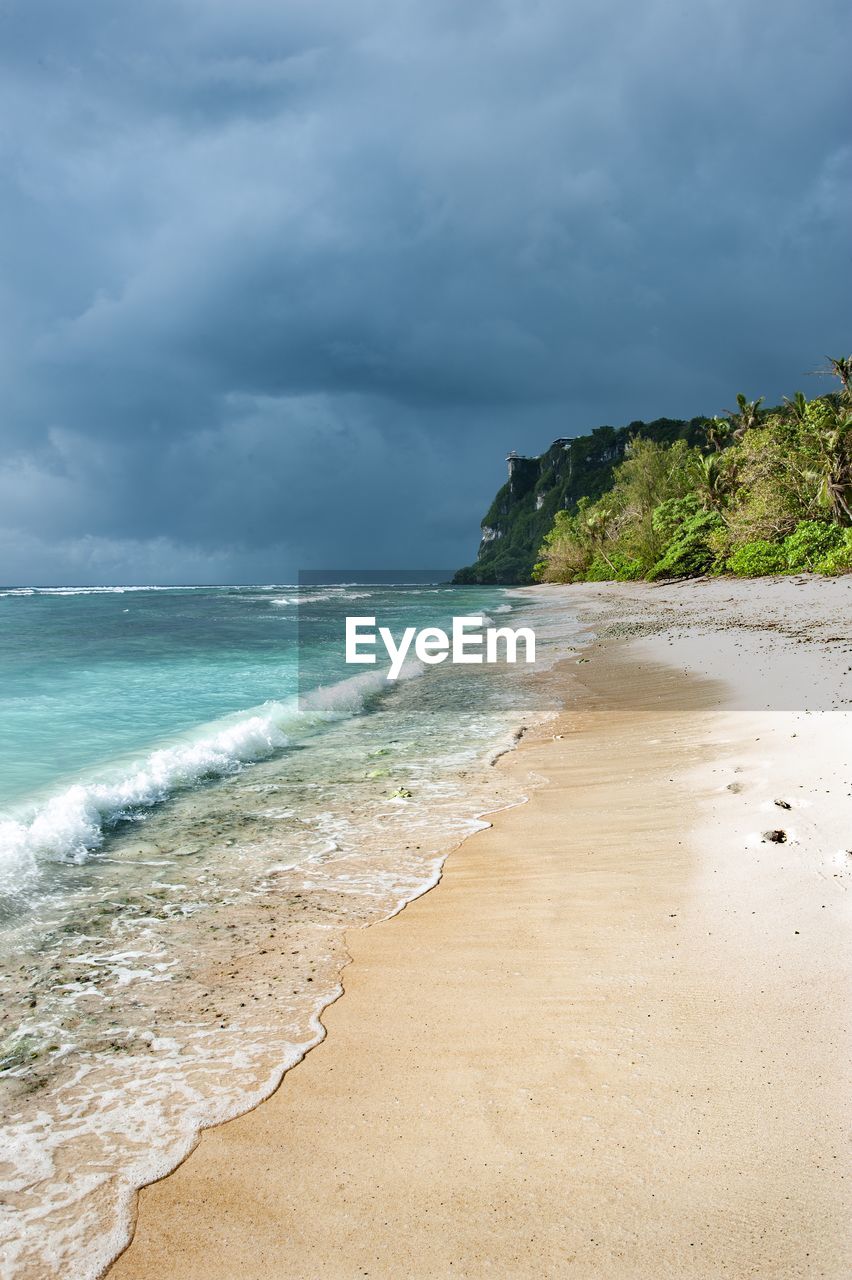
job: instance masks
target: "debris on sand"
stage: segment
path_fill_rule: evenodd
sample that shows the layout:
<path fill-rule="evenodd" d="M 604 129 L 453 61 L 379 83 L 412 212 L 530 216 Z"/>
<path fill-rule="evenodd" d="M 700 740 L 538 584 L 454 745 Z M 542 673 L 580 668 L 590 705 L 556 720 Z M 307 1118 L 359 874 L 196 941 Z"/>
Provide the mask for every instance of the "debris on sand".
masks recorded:
<path fill-rule="evenodd" d="M 779 844 L 787 842 L 787 833 L 782 829 L 773 829 L 763 833 L 764 835 L 764 840 Z"/>

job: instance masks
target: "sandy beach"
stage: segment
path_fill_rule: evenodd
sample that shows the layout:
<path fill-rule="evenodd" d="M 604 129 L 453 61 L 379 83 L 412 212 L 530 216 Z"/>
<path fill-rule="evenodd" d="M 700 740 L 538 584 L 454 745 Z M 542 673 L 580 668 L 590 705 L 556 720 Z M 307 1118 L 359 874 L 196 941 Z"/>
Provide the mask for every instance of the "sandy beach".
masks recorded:
<path fill-rule="evenodd" d="M 846 1277 L 852 1264 L 847 1131 L 852 1112 L 849 915 L 852 874 L 852 578 L 552 587 L 597 633 L 582 654 L 541 677 L 557 684 L 565 708 L 559 719 L 533 729 L 494 768 L 512 771 L 528 796 L 450 854 L 441 883 L 391 920 L 349 933 L 344 995 L 322 1016 L 328 1035 L 259 1108 L 206 1134 L 175 1173 L 140 1193 L 134 1241 L 108 1272 L 111 1280 L 263 1280 L 275 1278 L 558 1276 L 607 1280 L 673 1277 Z"/>

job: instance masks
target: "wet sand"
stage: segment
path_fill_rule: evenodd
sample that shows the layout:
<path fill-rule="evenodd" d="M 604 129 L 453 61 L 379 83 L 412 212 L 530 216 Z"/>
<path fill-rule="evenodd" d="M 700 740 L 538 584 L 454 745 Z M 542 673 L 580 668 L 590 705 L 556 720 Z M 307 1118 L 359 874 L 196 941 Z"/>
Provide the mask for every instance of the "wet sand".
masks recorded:
<path fill-rule="evenodd" d="M 614 1280 L 670 1277 L 844 1277 L 852 1259 L 845 1132 L 850 1118 L 849 887 L 852 882 L 852 717 L 846 706 L 849 588 L 784 582 L 747 594 L 745 583 L 568 590 L 565 600 L 595 618 L 603 639 L 546 678 L 560 682 L 567 710 L 497 763 L 523 780 L 530 801 L 503 812 L 450 856 L 440 885 L 383 924 L 350 932 L 344 995 L 322 1015 L 328 1037 L 286 1076 L 278 1093 L 249 1114 L 204 1134 L 197 1149 L 174 1174 L 141 1192 L 135 1240 L 109 1272 L 111 1280 L 249 1280 L 320 1277 L 560 1276 Z M 804 680 L 773 701 L 787 669 Z M 768 829 L 784 829 L 781 844 L 764 837 Z"/>

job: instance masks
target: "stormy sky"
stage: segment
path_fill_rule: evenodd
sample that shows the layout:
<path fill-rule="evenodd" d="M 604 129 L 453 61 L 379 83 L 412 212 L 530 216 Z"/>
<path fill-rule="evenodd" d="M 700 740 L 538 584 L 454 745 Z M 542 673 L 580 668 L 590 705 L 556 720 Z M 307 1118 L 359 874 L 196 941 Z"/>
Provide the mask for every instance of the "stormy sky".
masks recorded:
<path fill-rule="evenodd" d="M 807 371 L 852 348 L 852 152 L 848 0 L 694 0 L 689 5 L 653 0 L 239 0 L 5 0 L 0 9 L 0 379 L 0 582 L 288 581 L 301 566 L 455 566 L 473 559 L 480 519 L 503 475 L 507 449 L 539 453 L 552 438 L 643 417 L 721 412 L 736 397 L 825 390 Z"/>

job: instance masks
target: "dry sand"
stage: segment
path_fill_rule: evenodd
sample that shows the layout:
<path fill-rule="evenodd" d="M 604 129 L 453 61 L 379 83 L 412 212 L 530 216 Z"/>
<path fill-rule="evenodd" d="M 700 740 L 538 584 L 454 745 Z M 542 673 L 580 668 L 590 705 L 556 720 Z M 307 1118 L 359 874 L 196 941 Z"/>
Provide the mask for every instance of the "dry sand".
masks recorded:
<path fill-rule="evenodd" d="M 344 995 L 324 1016 L 329 1035 L 256 1111 L 205 1134 L 193 1155 L 170 1177 L 142 1192 L 135 1240 L 109 1273 L 112 1280 L 256 1280 L 276 1278 L 558 1276 L 615 1280 L 673 1277 L 847 1277 L 852 1271 L 846 1133 L 852 1109 L 849 1073 L 849 888 L 852 881 L 852 715 L 848 710 L 852 581 L 565 588 L 566 605 L 596 619 L 600 636 L 585 657 L 546 677 L 562 682 L 567 711 L 498 764 L 520 775 L 532 796 L 451 854 L 441 884 L 389 922 L 350 935 Z M 761 837 L 770 828 L 784 828 L 784 844 Z"/>

